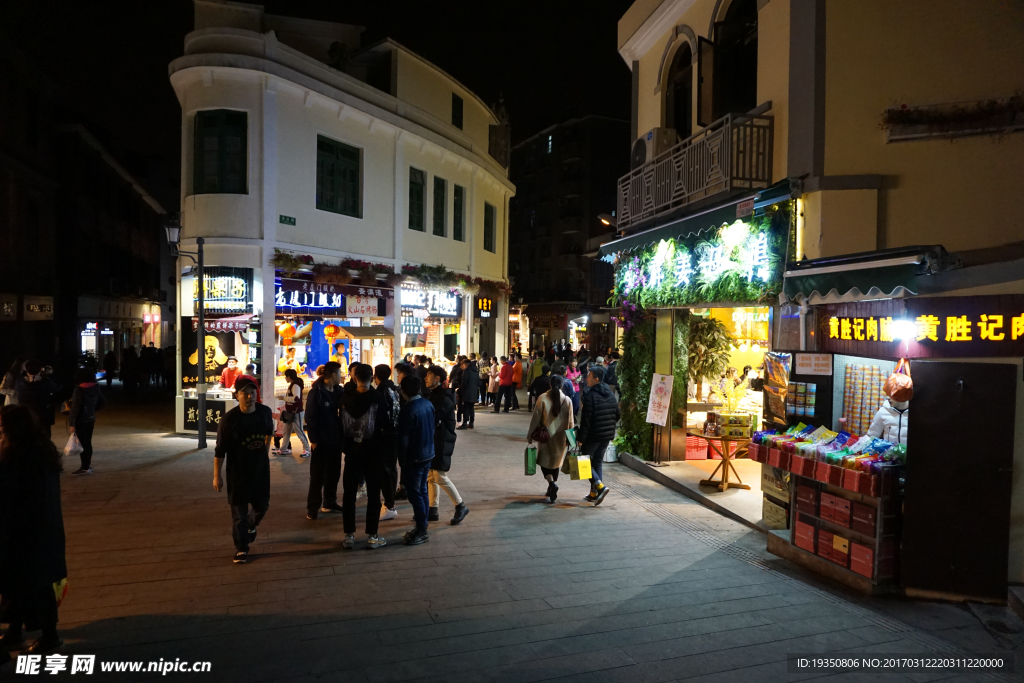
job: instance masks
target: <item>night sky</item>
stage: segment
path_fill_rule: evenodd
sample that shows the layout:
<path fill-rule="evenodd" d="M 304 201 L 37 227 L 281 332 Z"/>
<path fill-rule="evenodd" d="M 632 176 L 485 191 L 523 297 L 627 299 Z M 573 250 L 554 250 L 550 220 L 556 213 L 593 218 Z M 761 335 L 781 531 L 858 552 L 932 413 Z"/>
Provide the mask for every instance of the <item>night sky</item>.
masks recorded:
<path fill-rule="evenodd" d="M 601 0 L 538 2 L 457 2 L 274 0 L 263 4 L 268 13 L 364 25 L 364 45 L 388 36 L 439 66 L 492 105 L 502 93 L 510 115 L 514 143 L 550 125 L 578 115 L 597 114 L 629 119 L 630 73 L 616 50 L 616 24 L 633 0 Z M 171 211 L 176 209 L 180 146 L 180 110 L 167 76 L 167 64 L 182 53 L 183 37 L 192 27 L 193 6 L 189 0 L 107 0 L 100 2 L 36 0 L 0 3 L 0 38 L 25 53 L 62 92 L 71 117 L 84 121 Z"/>

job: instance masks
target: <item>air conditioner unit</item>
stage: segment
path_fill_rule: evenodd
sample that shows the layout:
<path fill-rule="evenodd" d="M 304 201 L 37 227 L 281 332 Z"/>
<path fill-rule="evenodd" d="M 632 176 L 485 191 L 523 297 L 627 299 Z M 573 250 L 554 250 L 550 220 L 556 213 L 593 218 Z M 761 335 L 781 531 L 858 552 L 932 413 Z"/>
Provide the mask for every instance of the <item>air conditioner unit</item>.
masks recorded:
<path fill-rule="evenodd" d="M 652 129 L 638 139 L 633 143 L 630 166 L 632 171 L 650 161 L 660 154 L 675 145 L 677 141 L 676 129 L 659 127 Z"/>

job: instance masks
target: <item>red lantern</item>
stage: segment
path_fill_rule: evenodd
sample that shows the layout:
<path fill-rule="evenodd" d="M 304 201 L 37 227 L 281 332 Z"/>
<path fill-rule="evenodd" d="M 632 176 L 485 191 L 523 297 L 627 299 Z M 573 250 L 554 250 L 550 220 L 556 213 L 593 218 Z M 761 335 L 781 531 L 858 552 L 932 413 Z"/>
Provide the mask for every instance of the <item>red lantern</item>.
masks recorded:
<path fill-rule="evenodd" d="M 279 326 L 278 331 L 282 339 L 284 345 L 290 345 L 293 337 L 297 329 L 289 322 L 286 322 Z"/>
<path fill-rule="evenodd" d="M 332 323 L 324 326 L 324 334 L 327 341 L 330 341 L 338 337 L 341 331 L 339 327 Z"/>

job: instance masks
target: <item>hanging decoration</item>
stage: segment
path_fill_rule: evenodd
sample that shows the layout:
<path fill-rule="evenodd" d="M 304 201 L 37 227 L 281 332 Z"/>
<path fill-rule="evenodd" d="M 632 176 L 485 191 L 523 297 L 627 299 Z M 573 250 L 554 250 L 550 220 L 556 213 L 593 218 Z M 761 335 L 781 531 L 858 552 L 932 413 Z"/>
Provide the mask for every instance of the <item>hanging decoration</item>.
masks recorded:
<path fill-rule="evenodd" d="M 290 345 L 297 329 L 289 322 L 285 322 L 278 327 L 278 332 L 282 339 L 282 343 L 286 346 Z"/>
<path fill-rule="evenodd" d="M 341 331 L 340 327 L 332 323 L 330 323 L 324 327 L 323 331 L 325 336 L 326 341 L 331 342 L 335 339 L 340 335 Z"/>

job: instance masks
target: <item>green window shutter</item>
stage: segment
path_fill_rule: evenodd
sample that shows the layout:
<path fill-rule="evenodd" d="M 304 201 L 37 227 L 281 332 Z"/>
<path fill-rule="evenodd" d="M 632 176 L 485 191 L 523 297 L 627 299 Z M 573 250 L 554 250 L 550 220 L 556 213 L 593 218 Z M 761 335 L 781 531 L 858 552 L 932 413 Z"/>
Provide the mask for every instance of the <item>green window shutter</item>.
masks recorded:
<path fill-rule="evenodd" d="M 316 209 L 318 209 L 361 218 L 361 184 L 360 149 L 318 135 L 317 147 Z"/>
<path fill-rule="evenodd" d="M 425 232 L 425 196 L 426 172 L 410 167 L 409 188 L 409 229 Z"/>
<path fill-rule="evenodd" d="M 446 180 L 435 176 L 433 187 L 433 234 L 442 237 L 446 236 Z"/>
<path fill-rule="evenodd" d="M 464 208 L 465 196 L 465 188 L 456 184 L 454 187 L 453 228 L 453 238 L 457 241 L 465 241 L 465 229 L 464 218 L 465 212 Z"/>
<path fill-rule="evenodd" d="M 247 194 L 247 113 L 228 110 L 209 110 L 196 113 L 194 133 L 193 194 L 216 193 Z"/>
<path fill-rule="evenodd" d="M 496 253 L 496 208 L 489 203 L 485 203 L 484 232 L 484 249 L 489 252 Z"/>

